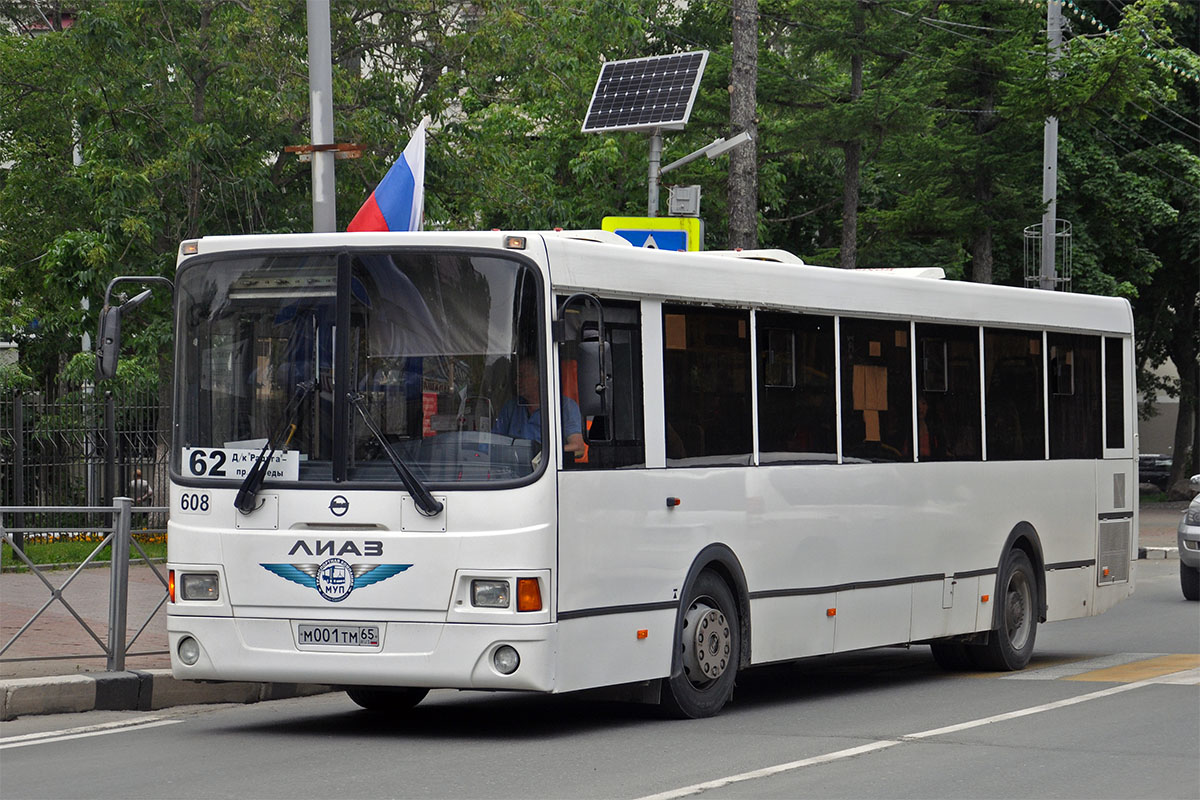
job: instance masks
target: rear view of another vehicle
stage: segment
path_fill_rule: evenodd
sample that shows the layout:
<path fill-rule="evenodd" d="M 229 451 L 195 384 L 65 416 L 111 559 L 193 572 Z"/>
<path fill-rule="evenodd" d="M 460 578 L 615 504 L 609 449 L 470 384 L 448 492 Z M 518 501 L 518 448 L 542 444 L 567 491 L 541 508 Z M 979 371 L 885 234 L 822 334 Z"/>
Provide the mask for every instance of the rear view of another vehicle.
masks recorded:
<path fill-rule="evenodd" d="M 1180 578 L 1183 595 L 1187 600 L 1194 601 L 1200 600 L 1200 494 L 1191 501 L 1179 524 L 1177 538 L 1180 566 Z M 1200 475 L 1193 475 L 1190 480 L 1190 487 L 1193 491 L 1200 492 Z"/>

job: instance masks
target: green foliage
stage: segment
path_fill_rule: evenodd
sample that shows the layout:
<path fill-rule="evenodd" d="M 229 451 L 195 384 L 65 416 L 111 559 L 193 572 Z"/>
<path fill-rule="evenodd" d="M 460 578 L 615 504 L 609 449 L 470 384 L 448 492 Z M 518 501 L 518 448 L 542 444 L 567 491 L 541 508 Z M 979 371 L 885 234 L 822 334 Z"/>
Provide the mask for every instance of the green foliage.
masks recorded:
<path fill-rule="evenodd" d="M 1193 285 L 1200 243 L 1197 83 L 1164 70 L 1149 54 L 1200 70 L 1200 5 L 1159 0 L 1080 0 L 1069 10 L 1060 59 L 1047 58 L 1044 10 L 1018 2 L 889 0 L 759 0 L 758 142 L 759 246 L 788 248 L 815 263 L 838 263 L 849 151 L 859 148 L 857 263 L 863 266 L 939 265 L 952 277 L 1021 283 L 1024 228 L 1040 221 L 1042 128 L 1049 113 L 1060 118 L 1059 216 L 1073 223 L 1075 289 L 1131 298 L 1139 325 L 1139 362 L 1196 358 L 1195 301 L 1182 287 Z M 44 35 L 28 35 L 58 13 L 53 4 L 0 0 L 0 135 L 0 259 L 0 336 L 21 344 L 21 372 L 0 373 L 0 383 L 52 386 L 62 376 L 85 380 L 91 367 L 77 352 L 82 334 L 93 333 L 108 281 L 120 274 L 171 276 L 179 241 L 203 235 L 303 231 L 310 228 L 310 168 L 283 149 L 309 139 L 305 5 L 288 0 L 174 3 L 85 1 L 75 5 L 75 24 Z M 596 228 L 605 214 L 643 214 L 646 202 L 646 136 L 641 133 L 582 134 L 580 125 L 602 61 L 702 49 L 711 55 L 687 129 L 665 132 L 664 164 L 729 133 L 730 0 L 601 0 L 485 0 L 471 4 L 374 0 L 332 6 L 336 140 L 363 144 L 364 158 L 337 162 L 339 221 L 346 224 L 400 152 L 422 115 L 433 117 L 427 157 L 426 228 Z M 170 308 L 158 293 L 128 324 L 119 384 L 150 385 L 170 374 Z M 708 248 L 726 246 L 727 161 L 699 159 L 668 175 L 670 182 L 702 185 Z M 852 83 L 853 65 L 861 63 L 861 92 Z"/>

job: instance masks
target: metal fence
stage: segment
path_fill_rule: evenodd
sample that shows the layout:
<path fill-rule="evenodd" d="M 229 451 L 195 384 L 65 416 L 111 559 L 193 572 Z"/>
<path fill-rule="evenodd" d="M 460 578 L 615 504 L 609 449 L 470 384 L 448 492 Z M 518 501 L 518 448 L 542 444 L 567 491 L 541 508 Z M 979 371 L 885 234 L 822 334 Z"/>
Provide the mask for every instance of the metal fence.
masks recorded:
<path fill-rule="evenodd" d="M 98 646 L 105 658 L 107 671 L 124 671 L 126 655 L 160 655 L 166 651 L 133 653 L 131 649 L 157 612 L 167 601 L 167 578 L 151 561 L 142 547 L 132 535 L 133 515 L 131 498 L 117 497 L 110 507 L 0 507 L 0 541 L 12 548 L 12 555 L 36 576 L 48 594 L 46 601 L 0 648 L 0 661 L 19 661 L 88 658 L 88 653 L 46 653 L 27 658 L 3 658 L 4 654 L 56 603 L 60 603 Z M 63 583 L 57 585 L 48 578 L 47 572 L 27 556 L 18 540 L 18 535 L 31 536 L 45 531 L 11 526 L 9 520 L 15 516 L 58 514 L 82 518 L 92 516 L 104 517 L 106 524 L 98 529 L 89 525 L 56 531 L 56 535 L 103 535 L 95 547 Z M 75 608 L 64 596 L 65 591 L 84 569 L 96 563 L 106 548 L 110 548 L 110 571 L 107 636 L 103 638 L 87 621 L 88 610 Z M 139 557 L 148 564 L 163 586 L 163 593 L 157 605 L 139 624 L 131 639 L 127 637 L 129 566 L 132 557 Z M 164 513 L 166 508 L 150 508 L 149 513 Z"/>
<path fill-rule="evenodd" d="M 28 534 L 44 539 L 70 535 L 57 529 L 101 525 L 101 517 L 89 509 L 110 504 L 117 495 L 129 495 L 137 508 L 165 504 L 168 494 L 167 458 L 171 409 L 161 406 L 155 392 L 113 394 L 82 389 L 65 392 L 61 398 L 49 402 L 37 392 L 10 392 L 0 396 L 0 506 L 39 507 L 21 513 L 11 521 L 15 530 L 39 529 Z M 165 513 L 138 514 L 141 528 L 165 529 Z M 13 538 L 20 544 L 22 533 Z"/>

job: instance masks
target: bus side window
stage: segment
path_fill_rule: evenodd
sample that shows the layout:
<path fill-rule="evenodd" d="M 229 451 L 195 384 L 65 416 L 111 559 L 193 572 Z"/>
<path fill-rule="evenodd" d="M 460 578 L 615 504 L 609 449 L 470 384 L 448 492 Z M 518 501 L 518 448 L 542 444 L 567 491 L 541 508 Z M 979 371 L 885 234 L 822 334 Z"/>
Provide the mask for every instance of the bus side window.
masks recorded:
<path fill-rule="evenodd" d="M 1047 333 L 1049 387 L 1048 395 L 1050 459 L 1100 458 L 1102 454 L 1102 440 L 1100 358 L 1100 337 L 1077 334 Z"/>
<path fill-rule="evenodd" d="M 758 374 L 758 414 L 760 463 L 836 463 L 836 404 L 833 317 L 760 311 L 756 313 Z"/>
<path fill-rule="evenodd" d="M 603 300 L 605 337 L 609 345 L 609 369 L 612 376 L 607 416 L 583 418 L 584 436 L 587 446 L 585 455 L 566 462 L 566 469 L 606 469 L 640 467 L 645 465 L 645 455 L 640 320 L 640 304 L 632 302 Z M 578 383 L 580 356 L 576 342 L 572 336 L 568 341 L 559 345 L 559 369 L 563 397 L 577 402 L 581 388 Z M 583 326 L 585 335 L 594 335 L 594 310 L 585 304 L 571 324 Z"/>
<path fill-rule="evenodd" d="M 846 460 L 889 462 L 912 460 L 912 391 L 909 332 L 909 323 L 888 320 L 854 319 L 842 317 L 841 321 L 843 453 Z"/>
<path fill-rule="evenodd" d="M 749 312 L 735 309 L 663 305 L 664 342 L 664 392 L 667 438 L 667 463 L 668 467 L 728 465 L 750 465 L 752 456 L 751 357 L 749 342 Z"/>
<path fill-rule="evenodd" d="M 988 460 L 1041 460 L 1045 458 L 1044 426 L 1044 400 L 1042 358 L 1042 337 L 1041 332 L 984 328 L 985 409 Z"/>
<path fill-rule="evenodd" d="M 976 327 L 929 324 L 916 324 L 917 349 L 918 457 L 920 461 L 979 460 L 982 454 L 981 440 L 979 331 Z"/>

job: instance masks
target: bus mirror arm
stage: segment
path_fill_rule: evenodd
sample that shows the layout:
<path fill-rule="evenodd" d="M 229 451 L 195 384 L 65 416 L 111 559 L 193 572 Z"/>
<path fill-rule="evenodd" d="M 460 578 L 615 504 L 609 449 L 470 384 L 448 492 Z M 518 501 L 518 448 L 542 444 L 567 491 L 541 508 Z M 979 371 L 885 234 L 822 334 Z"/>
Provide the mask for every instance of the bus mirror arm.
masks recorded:
<path fill-rule="evenodd" d="M 419 512 L 428 517 L 435 517 L 443 511 L 445 505 L 437 500 L 403 462 L 367 412 L 361 401 L 362 394 L 348 391 L 347 398 L 350 403 L 359 413 L 367 427 L 380 444 L 406 488 L 410 493 Z"/>

